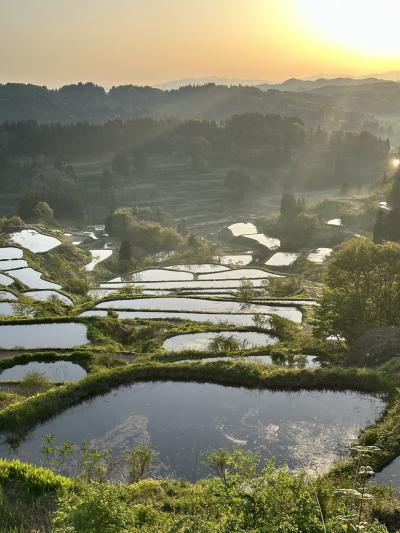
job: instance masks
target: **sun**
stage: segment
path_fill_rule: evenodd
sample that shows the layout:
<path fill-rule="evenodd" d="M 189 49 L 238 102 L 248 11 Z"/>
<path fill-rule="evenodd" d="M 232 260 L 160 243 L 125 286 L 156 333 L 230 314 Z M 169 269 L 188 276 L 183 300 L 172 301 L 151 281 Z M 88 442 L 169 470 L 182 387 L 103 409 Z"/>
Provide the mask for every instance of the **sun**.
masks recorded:
<path fill-rule="evenodd" d="M 311 30 L 324 40 L 340 46 L 350 51 L 367 53 L 368 55 L 386 57 L 398 56 L 400 61 L 400 42 L 399 31 L 400 9 L 400 0 L 294 0 L 306 25 Z"/>

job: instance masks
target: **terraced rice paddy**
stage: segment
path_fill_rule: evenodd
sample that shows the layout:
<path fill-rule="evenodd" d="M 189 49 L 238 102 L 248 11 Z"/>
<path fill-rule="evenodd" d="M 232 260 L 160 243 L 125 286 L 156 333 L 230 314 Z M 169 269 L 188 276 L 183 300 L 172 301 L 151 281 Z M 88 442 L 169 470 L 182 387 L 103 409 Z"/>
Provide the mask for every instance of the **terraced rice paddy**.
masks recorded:
<path fill-rule="evenodd" d="M 300 257 L 300 253 L 278 252 L 265 262 L 265 266 L 281 267 L 290 266 Z"/>
<path fill-rule="evenodd" d="M 0 325 L 0 348 L 5 349 L 34 349 L 57 348 L 72 348 L 76 346 L 81 346 L 89 343 L 87 336 L 87 329 L 85 325 L 77 323 L 42 323 L 38 324 Z"/>
<path fill-rule="evenodd" d="M 157 320 L 188 320 L 200 323 L 223 324 L 232 325 L 242 327 L 250 327 L 255 325 L 253 315 L 249 314 L 217 313 L 190 313 L 175 311 L 168 312 L 150 311 L 116 311 L 118 318 L 134 320 L 136 319 Z M 84 312 L 80 316 L 82 317 L 107 316 L 107 310 L 92 309 Z M 298 320 L 297 313 L 292 319 Z M 268 327 L 268 320 L 267 318 L 265 327 Z"/>
<path fill-rule="evenodd" d="M 149 442 L 158 454 L 159 469 L 157 475 L 171 475 L 192 480 L 209 475 L 210 471 L 200 457 L 214 449 L 244 449 L 259 452 L 263 461 L 276 457 L 278 468 L 286 464 L 293 470 L 306 469 L 321 474 L 341 458 L 347 456 L 349 444 L 363 427 L 377 419 L 384 410 L 385 402 L 377 397 L 350 393 L 307 391 L 297 392 L 254 390 L 210 384 L 167 382 L 142 383 L 121 387 L 107 394 L 93 398 L 69 409 L 39 425 L 29 433 L 16 450 L 11 449 L 4 437 L 0 445 L 0 454 L 5 457 L 18 457 L 25 461 L 40 464 L 42 460 L 43 435 L 54 434 L 57 442 L 68 441 L 78 445 L 86 440 L 93 446 L 111 450 L 115 457 L 143 442 Z"/>
<path fill-rule="evenodd" d="M 241 313 L 252 314 L 256 313 L 267 314 L 284 311 L 289 315 L 299 313 L 300 317 L 302 313 L 294 307 L 281 307 L 256 304 L 244 303 L 233 301 L 217 301 L 198 298 L 187 298 L 183 297 L 179 298 L 173 297 L 165 298 L 162 297 L 158 298 L 147 298 L 127 299 L 113 300 L 100 303 L 96 305 L 97 309 L 141 310 L 166 311 L 196 312 L 211 313 Z"/>
<path fill-rule="evenodd" d="M 114 295 L 118 294 L 122 290 L 126 290 L 126 285 L 122 284 L 117 288 L 112 289 L 102 288 L 94 289 L 90 290 L 88 294 L 93 298 L 98 300 Z M 171 291 L 167 290 L 144 290 L 140 289 L 140 295 L 159 296 L 165 296 L 171 294 Z M 131 288 L 134 289 L 134 287 Z"/>
<path fill-rule="evenodd" d="M 36 291 L 27 291 L 23 294 L 35 300 L 42 301 L 48 301 L 53 299 L 57 299 L 66 305 L 73 305 L 73 301 L 65 295 L 57 291 L 49 290 L 40 290 Z"/>
<path fill-rule="evenodd" d="M 14 301 L 18 299 L 12 292 L 0 290 L 0 301 Z"/>
<path fill-rule="evenodd" d="M 183 271 L 190 272 L 194 274 L 200 274 L 216 272 L 220 272 L 229 270 L 228 267 L 221 264 L 180 264 L 176 265 L 163 267 L 168 270 L 179 271 Z"/>
<path fill-rule="evenodd" d="M 128 279 L 133 282 L 145 282 L 168 281 L 190 281 L 194 279 L 194 274 L 190 272 L 179 271 L 159 269 L 149 269 L 145 270 L 131 274 Z"/>
<path fill-rule="evenodd" d="M 27 261 L 26 261 L 22 259 L 11 259 L 9 260 L 0 260 L 0 270 L 4 271 L 7 270 L 17 269 L 27 267 L 28 265 Z"/>
<path fill-rule="evenodd" d="M 54 237 L 47 235 L 41 233 L 33 229 L 26 229 L 10 234 L 10 240 L 15 243 L 29 250 L 34 253 L 44 253 L 62 244 L 60 240 Z"/>
<path fill-rule="evenodd" d="M 0 302 L 0 316 L 14 316 L 16 313 L 16 311 L 13 304 L 5 302 Z"/>
<path fill-rule="evenodd" d="M 233 254 L 231 255 L 224 255 L 220 257 L 220 260 L 222 264 L 227 265 L 233 267 L 237 267 L 246 266 L 252 262 L 254 257 L 250 254 Z"/>
<path fill-rule="evenodd" d="M 332 219 L 326 222 L 326 224 L 332 226 L 340 227 L 344 224 L 342 224 L 342 220 L 339 218 L 335 218 L 337 219 Z"/>
<path fill-rule="evenodd" d="M 0 274 L 0 287 L 1 285 L 5 286 L 9 286 L 13 284 L 14 282 L 14 280 L 10 277 L 1 273 Z"/>
<path fill-rule="evenodd" d="M 242 284 L 242 279 L 223 279 L 221 280 L 206 280 L 182 281 L 149 282 L 140 282 L 136 283 L 130 282 L 110 282 L 100 284 L 100 288 L 109 289 L 120 289 L 125 286 L 129 286 L 141 288 L 147 290 L 155 289 L 158 290 L 184 290 L 191 291 L 199 289 L 225 289 L 229 288 L 234 289 L 240 288 Z M 265 279 L 269 277 L 277 277 L 273 273 L 261 279 L 252 279 L 252 285 L 255 287 L 262 287 Z"/>
<path fill-rule="evenodd" d="M 266 236 L 265 234 L 261 234 L 257 233 L 258 234 L 242 235 L 242 238 L 245 238 L 255 242 L 269 250 L 273 251 L 279 249 L 281 243 L 279 239 Z"/>
<path fill-rule="evenodd" d="M 318 248 L 312 252 L 308 255 L 307 260 L 313 263 L 320 264 L 324 263 L 329 257 L 332 253 L 334 251 L 330 248 Z"/>
<path fill-rule="evenodd" d="M 20 248 L 12 247 L 2 247 L 4 248 L 0 248 L 0 260 L 8 260 L 21 259 L 23 256 L 23 252 Z"/>
<path fill-rule="evenodd" d="M 25 285 L 30 288 L 35 289 L 54 289 L 56 290 L 61 288 L 61 285 L 57 284 L 53 282 L 42 279 L 42 273 L 30 267 L 9 271 L 6 273 L 21 281 Z"/>
<path fill-rule="evenodd" d="M 154 318 L 173 319 L 178 318 L 203 322 L 236 324 L 242 326 L 255 325 L 251 316 L 255 313 L 279 315 L 299 323 L 302 321 L 302 312 L 293 305 L 273 305 L 245 304 L 236 300 L 236 291 L 242 286 L 243 280 L 250 280 L 254 288 L 261 288 L 264 292 L 265 280 L 279 275 L 260 269 L 242 268 L 234 269 L 216 264 L 208 263 L 204 264 L 185 264 L 171 265 L 165 268 L 143 270 L 122 278 L 118 277 L 106 283 L 102 283 L 98 289 L 91 290 L 89 294 L 98 299 L 111 296 L 121 291 L 130 289 L 140 291 L 140 297 L 129 298 L 128 293 L 121 292 L 126 297 L 98 303 L 94 309 L 87 310 L 80 316 L 104 316 L 106 309 L 115 309 L 120 318 Z M 155 296 L 153 298 L 142 298 L 147 295 Z M 168 298 L 156 297 L 168 295 Z M 180 291 L 177 298 L 176 291 Z"/>
<path fill-rule="evenodd" d="M 270 273 L 260 269 L 238 269 L 236 270 L 231 270 L 223 272 L 217 273 L 202 274 L 198 276 L 198 280 L 227 280 L 258 279 L 266 279 L 272 277 L 279 277 L 278 275 Z"/>
<path fill-rule="evenodd" d="M 114 250 L 109 250 L 104 249 L 100 250 L 90 250 L 90 255 L 91 253 L 92 258 L 91 262 L 86 265 L 85 268 L 86 271 L 91 272 L 93 271 L 96 265 L 103 261 L 107 259 L 112 255 L 113 251 Z"/>
<path fill-rule="evenodd" d="M 67 361 L 60 360 L 55 362 L 39 362 L 35 361 L 22 365 L 16 365 L 7 369 L 0 373 L 0 382 L 18 382 L 24 379 L 29 374 L 34 372 L 42 375 L 52 382 L 58 383 L 62 383 L 78 381 L 86 377 L 87 373 L 80 365 Z"/>
<path fill-rule="evenodd" d="M 210 342 L 217 337 L 232 337 L 236 340 L 242 343 L 243 348 L 250 349 L 256 347 L 271 345 L 277 342 L 277 339 L 267 334 L 254 332 L 241 332 L 224 331 L 220 332 L 205 332 L 201 333 L 177 335 L 169 338 L 162 344 L 166 352 L 177 352 L 193 350 L 207 351 Z"/>
<path fill-rule="evenodd" d="M 228 229 L 231 233 L 233 237 L 238 237 L 243 235 L 247 235 L 256 234 L 258 233 L 257 229 L 255 225 L 251 223 L 237 223 L 229 226 Z"/>

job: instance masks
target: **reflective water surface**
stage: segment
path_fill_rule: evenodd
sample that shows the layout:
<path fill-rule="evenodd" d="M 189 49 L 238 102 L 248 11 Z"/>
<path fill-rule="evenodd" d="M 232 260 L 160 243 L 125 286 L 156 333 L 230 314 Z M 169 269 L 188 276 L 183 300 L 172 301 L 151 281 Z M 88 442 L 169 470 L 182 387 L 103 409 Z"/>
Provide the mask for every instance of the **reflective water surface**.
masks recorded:
<path fill-rule="evenodd" d="M 158 453 L 158 461 L 162 465 L 158 473 L 174 475 L 192 480 L 210 473 L 203 461 L 205 453 L 218 448 L 241 448 L 259 452 L 264 460 L 275 457 L 278 467 L 287 464 L 293 469 L 306 468 L 311 471 L 324 472 L 336 461 L 347 454 L 350 442 L 364 426 L 376 419 L 384 410 L 384 402 L 379 398 L 351 393 L 325 392 L 300 392 L 294 393 L 251 390 L 208 384 L 169 382 L 151 382 L 125 386 L 71 408 L 35 428 L 22 443 L 15 454 L 22 459 L 39 464 L 43 459 L 41 452 L 42 435 L 54 434 L 58 442 L 67 440 L 80 444 L 86 439 L 91 445 L 110 449 L 117 455 L 141 442 L 148 442 Z M 0 447 L 0 455 L 10 457 L 14 454 L 4 440 Z"/>
<path fill-rule="evenodd" d="M 224 266 L 219 264 L 180 264 L 176 265 L 164 267 L 169 270 L 185 271 L 192 272 L 197 274 L 201 273 L 218 272 L 229 270 L 228 266 Z"/>
<path fill-rule="evenodd" d="M 3 290 L 0 290 L 0 300 L 14 301 L 18 299 L 17 298 L 12 292 Z"/>
<path fill-rule="evenodd" d="M 7 273 L 20 281 L 28 287 L 35 289 L 60 289 L 61 285 L 46 280 L 42 278 L 42 273 L 30 267 L 8 271 Z"/>
<path fill-rule="evenodd" d="M 171 311 L 172 312 L 152 311 L 116 311 L 119 318 L 122 319 L 158 319 L 165 320 L 176 319 L 189 320 L 201 323 L 225 324 L 241 326 L 247 327 L 255 325 L 252 314 L 214 313 L 190 313 Z M 107 311 L 98 309 L 93 309 L 84 312 L 79 316 L 84 317 L 107 316 Z M 267 328 L 270 324 L 269 317 L 266 315 L 265 326 Z"/>
<path fill-rule="evenodd" d="M 8 260 L 0 260 L 0 270 L 9 270 L 26 267 L 28 266 L 28 262 L 22 259 L 12 259 Z"/>
<path fill-rule="evenodd" d="M 232 236 L 237 237 L 242 235 L 257 234 L 257 229 L 255 225 L 251 223 L 236 223 L 231 225 L 227 228 L 231 231 Z"/>
<path fill-rule="evenodd" d="M 188 350 L 197 350 L 206 351 L 211 340 L 217 337 L 233 337 L 238 341 L 245 344 L 245 348 L 250 349 L 259 346 L 264 346 L 276 343 L 279 340 L 267 334 L 254 332 L 245 332 L 223 331 L 221 332 L 206 332 L 200 333 L 179 335 L 166 339 L 162 347 L 168 352 L 178 352 Z"/>
<path fill-rule="evenodd" d="M 57 238 L 40 233 L 33 229 L 25 229 L 14 233 L 10 235 L 10 240 L 19 245 L 35 253 L 41 253 L 46 252 L 60 245 L 61 245 L 61 241 Z"/>
<path fill-rule="evenodd" d="M 46 301 L 50 300 L 54 298 L 58 299 L 66 305 L 72 305 L 73 303 L 71 299 L 65 295 L 57 291 L 49 290 L 39 290 L 35 291 L 27 291 L 23 294 L 35 300 L 42 301 Z"/>
<path fill-rule="evenodd" d="M 267 261 L 265 263 L 266 266 L 289 266 L 293 264 L 298 258 L 301 255 L 298 253 L 278 252 L 275 254 Z"/>
<path fill-rule="evenodd" d="M 233 280 L 244 279 L 255 279 L 275 277 L 279 277 L 278 275 L 272 274 L 263 270 L 259 269 L 239 269 L 223 272 L 217 273 L 203 274 L 199 276 L 199 280 L 227 280 L 231 279 Z"/>
<path fill-rule="evenodd" d="M 0 316 L 14 316 L 16 313 L 16 311 L 13 304 L 11 303 L 4 302 L 0 302 Z M 1 339 L 0 342 L 1 344 Z"/>
<path fill-rule="evenodd" d="M 59 360 L 61 361 L 49 362 L 41 362 L 33 361 L 23 365 L 16 365 L 13 367 L 7 369 L 0 373 L 0 382 L 13 381 L 21 381 L 28 373 L 37 372 L 43 375 L 51 381 L 56 383 L 77 381 L 85 377 L 87 373 L 80 365 L 67 361 Z"/>
<path fill-rule="evenodd" d="M 238 266 L 245 266 L 251 263 L 253 259 L 252 255 L 250 254 L 236 254 L 232 255 L 225 255 L 220 257 L 221 263 L 231 266 L 230 265 L 237 267 Z"/>
<path fill-rule="evenodd" d="M 0 260 L 6 260 L 21 259 L 23 256 L 23 252 L 20 248 L 12 247 L 2 247 L 4 248 L 0 248 Z"/>
<path fill-rule="evenodd" d="M 12 285 L 14 282 L 14 280 L 10 277 L 6 275 L 0 273 L 0 285 L 7 286 Z"/>
<path fill-rule="evenodd" d="M 146 298 L 111 300 L 97 304 L 95 308 L 103 309 L 151 310 L 170 311 L 204 312 L 221 313 L 257 313 L 266 314 L 273 313 L 280 314 L 296 320 L 302 314 L 296 307 L 284 306 L 274 306 L 258 304 L 245 304 L 235 301 L 217 301 L 198 298 L 177 297 L 157 298 Z"/>
<path fill-rule="evenodd" d="M 333 252 L 332 248 L 317 248 L 317 249 L 310 253 L 307 258 L 308 261 L 319 264 L 324 263 L 332 253 Z"/>
<path fill-rule="evenodd" d="M 103 250 L 90 250 L 90 253 L 92 257 L 92 261 L 85 266 L 85 270 L 90 272 L 94 270 L 95 266 L 99 263 L 105 260 L 111 256 L 113 252 L 113 250 L 101 249 Z"/>
<path fill-rule="evenodd" d="M 77 323 L 50 323 L 48 324 L 29 324 L 7 325 L 0 325 L 0 348 L 9 349 L 13 349 L 22 348 L 26 349 L 47 348 L 70 348 L 90 343 L 87 337 L 87 326 Z"/>

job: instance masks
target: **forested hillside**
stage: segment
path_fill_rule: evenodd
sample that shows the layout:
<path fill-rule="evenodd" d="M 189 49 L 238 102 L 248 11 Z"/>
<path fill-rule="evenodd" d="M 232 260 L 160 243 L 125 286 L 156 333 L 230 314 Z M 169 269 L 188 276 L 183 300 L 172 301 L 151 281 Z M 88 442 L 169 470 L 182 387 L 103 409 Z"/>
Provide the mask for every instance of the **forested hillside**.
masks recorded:
<path fill-rule="evenodd" d="M 78 120 L 86 120 L 92 122 L 103 122 L 107 120 L 149 116 L 162 117 L 221 119 L 243 112 L 274 113 L 298 116 L 310 126 L 322 125 L 343 126 L 347 129 L 358 129 L 368 118 L 368 114 L 354 113 L 352 107 L 343 107 L 343 102 L 329 101 L 323 95 L 274 90 L 263 91 L 257 88 L 237 86 L 229 87 L 210 84 L 202 86 L 187 86 L 178 90 L 164 91 L 152 87 L 128 86 L 114 87 L 108 92 L 92 83 L 65 86 L 54 90 L 39 86 L 9 83 L 0 86 L 0 121 L 9 121 L 33 119 L 43 122 L 74 122 Z"/>
<path fill-rule="evenodd" d="M 233 116 L 224 122 L 169 119 L 140 118 L 123 122 L 116 120 L 96 125 L 83 122 L 72 124 L 42 124 L 32 121 L 0 124 L 1 149 L 0 154 L 0 183 L 5 205 L 19 205 L 19 213 L 28 221 L 32 218 L 31 209 L 40 201 L 45 201 L 55 210 L 57 219 L 83 220 L 83 204 L 101 210 L 103 220 L 115 205 L 136 205 L 143 201 L 174 209 L 190 205 L 191 211 L 195 193 L 198 206 L 204 201 L 208 210 L 213 204 L 219 209 L 228 200 L 237 204 L 249 198 L 272 193 L 280 194 L 283 188 L 292 187 L 296 190 L 319 190 L 363 185 L 384 173 L 388 167 L 390 143 L 365 131 L 358 134 L 306 127 L 300 118 L 287 118 L 274 114 L 247 113 Z"/>

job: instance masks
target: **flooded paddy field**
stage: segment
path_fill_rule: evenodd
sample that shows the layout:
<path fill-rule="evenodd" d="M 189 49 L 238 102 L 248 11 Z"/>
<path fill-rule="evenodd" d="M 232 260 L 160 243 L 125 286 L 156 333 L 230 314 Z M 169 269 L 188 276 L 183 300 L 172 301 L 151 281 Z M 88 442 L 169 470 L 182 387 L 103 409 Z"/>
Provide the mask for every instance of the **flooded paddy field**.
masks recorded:
<path fill-rule="evenodd" d="M 384 402 L 380 398 L 352 393 L 310 391 L 306 392 L 260 391 L 210 384 L 167 382 L 140 383 L 122 387 L 73 407 L 36 427 L 14 452 L 4 440 L 0 446 L 0 454 L 5 457 L 16 457 L 39 465 L 43 459 L 41 452 L 43 434 L 54 434 L 59 443 L 65 439 L 79 445 L 85 440 L 92 446 L 111 449 L 113 454 L 117 455 L 143 442 L 149 443 L 158 454 L 159 475 L 173 475 L 191 480 L 206 476 L 210 473 L 204 462 L 204 454 L 214 449 L 225 448 L 229 450 L 240 448 L 259 452 L 264 461 L 276 457 L 277 466 L 287 465 L 294 470 L 305 468 L 312 473 L 324 473 L 335 462 L 348 455 L 349 444 L 362 428 L 377 419 L 384 409 Z"/>

